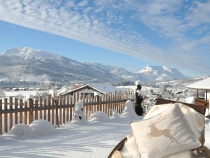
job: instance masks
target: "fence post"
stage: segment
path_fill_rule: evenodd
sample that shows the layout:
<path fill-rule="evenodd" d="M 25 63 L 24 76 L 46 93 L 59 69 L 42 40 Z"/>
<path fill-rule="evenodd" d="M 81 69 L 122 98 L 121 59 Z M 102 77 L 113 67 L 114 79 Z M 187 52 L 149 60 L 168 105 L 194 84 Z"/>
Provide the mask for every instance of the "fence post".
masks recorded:
<path fill-rule="evenodd" d="M 50 123 L 51 112 L 50 105 L 51 107 L 50 102 L 51 95 L 49 95 L 47 96 L 47 100 L 48 114 L 48 120 Z"/>
<path fill-rule="evenodd" d="M 59 123 L 58 110 L 58 100 L 59 102 L 58 98 L 55 102 L 56 112 L 56 123 L 58 127 L 60 127 Z M 61 98 L 61 95 L 58 97 Z"/>
<path fill-rule="evenodd" d="M 13 108 L 13 98 L 11 97 L 9 97 L 9 109 L 12 110 Z M 13 125 L 13 113 L 10 113 L 10 124 L 9 129 L 10 131 Z"/>
<path fill-rule="evenodd" d="M 29 104 L 30 105 L 28 105 L 30 109 L 29 114 L 29 124 L 31 124 L 33 120 L 33 100 L 31 99 L 28 100 Z"/>
<path fill-rule="evenodd" d="M 55 112 L 54 114 L 55 106 L 55 98 L 53 96 L 51 99 L 51 104 L 52 108 L 51 112 L 52 110 L 52 123 L 54 126 L 54 121 L 55 117 L 54 119 Z"/>
<path fill-rule="evenodd" d="M 0 134 L 3 134 L 2 127 L 2 113 L 0 113 Z M 2 99 L 0 99 L 0 111 L 2 111 Z"/>
<path fill-rule="evenodd" d="M 18 100 L 19 99 L 15 98 L 15 103 L 14 108 L 15 106 L 15 111 L 18 109 Z M 18 112 L 15 112 L 15 120 L 15 124 L 18 124 Z"/>
<path fill-rule="evenodd" d="M 23 99 L 20 99 L 19 102 L 19 109 L 21 109 L 23 108 Z M 23 114 L 22 110 L 20 110 L 20 123 L 23 123 Z"/>
<path fill-rule="evenodd" d="M 46 116 L 47 114 L 47 109 L 44 109 L 44 120 L 47 120 Z M 44 99 L 43 102 L 44 100 L 43 104 L 43 107 L 47 107 L 46 102 L 46 98 L 42 98 Z"/>
<path fill-rule="evenodd" d="M 36 98 L 35 103 L 35 109 L 36 107 L 35 112 L 35 120 L 38 120 L 38 109 L 37 111 L 38 105 L 38 100 Z"/>
<path fill-rule="evenodd" d="M 71 121 L 73 116 L 72 117 L 73 107 L 70 107 L 70 118 L 69 123 Z M 70 102 L 71 106 L 73 101 L 72 100 L 72 96 L 70 96 Z"/>
<path fill-rule="evenodd" d="M 66 108 L 64 107 L 62 111 L 63 120 L 63 124 L 65 124 L 66 120 Z M 65 98 L 63 102 L 63 105 L 66 106 L 67 100 L 67 95 L 65 95 Z"/>
<path fill-rule="evenodd" d="M 59 111 L 59 124 L 62 125 L 62 108 L 60 106 Z M 61 105 L 62 105 L 62 98 L 64 101 L 65 98 L 60 97 L 59 100 L 58 106 Z M 63 97 L 65 97 L 64 95 Z"/>
<path fill-rule="evenodd" d="M 27 115 L 28 111 L 24 111 L 24 123 L 27 124 L 28 124 L 28 122 L 27 119 L 28 121 Z M 24 103 L 24 107 L 26 110 L 28 106 L 28 102 L 26 100 Z"/>
<path fill-rule="evenodd" d="M 8 131 L 8 122 L 7 113 L 5 113 L 4 116 L 4 132 L 7 133 Z M 4 98 L 4 110 L 5 110 L 9 109 L 7 107 L 7 98 Z"/>
<path fill-rule="evenodd" d="M 95 102 L 97 102 L 96 109 L 96 111 L 100 111 L 99 96 L 98 95 L 94 98 L 96 99 Z"/>
<path fill-rule="evenodd" d="M 69 94 L 67 94 L 66 98 L 67 96 L 66 101 L 67 107 L 68 105 L 66 112 L 67 110 L 67 116 L 66 121 L 69 122 L 70 120 L 69 114 L 70 112 L 70 107 L 68 106 L 69 104 Z"/>

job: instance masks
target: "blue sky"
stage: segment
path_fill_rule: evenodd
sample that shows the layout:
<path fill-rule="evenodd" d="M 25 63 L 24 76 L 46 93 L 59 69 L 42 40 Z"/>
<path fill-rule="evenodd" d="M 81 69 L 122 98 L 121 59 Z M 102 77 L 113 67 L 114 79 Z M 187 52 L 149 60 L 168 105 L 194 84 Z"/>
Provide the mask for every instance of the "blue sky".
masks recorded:
<path fill-rule="evenodd" d="M 195 1 L 187 0 L 178 0 L 174 1 L 160 0 L 58 0 L 44 0 L 40 1 L 34 0 L 0 0 L 0 52 L 3 52 L 10 48 L 23 47 L 29 47 L 47 51 L 65 56 L 81 62 L 97 62 L 110 65 L 121 66 L 130 71 L 136 72 L 148 65 L 161 65 L 174 67 L 181 71 L 184 75 L 191 77 L 197 77 L 210 75 L 210 8 L 210 2 L 205 0 L 199 0 Z"/>

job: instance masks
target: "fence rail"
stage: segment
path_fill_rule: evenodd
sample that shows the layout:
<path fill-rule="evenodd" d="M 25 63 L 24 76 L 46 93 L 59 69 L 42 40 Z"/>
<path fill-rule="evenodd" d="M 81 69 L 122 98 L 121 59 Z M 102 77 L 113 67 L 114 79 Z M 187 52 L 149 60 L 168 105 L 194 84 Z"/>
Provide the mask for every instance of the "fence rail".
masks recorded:
<path fill-rule="evenodd" d="M 79 93 L 72 95 L 59 96 L 58 98 L 52 98 L 50 95 L 46 97 L 40 97 L 34 100 L 32 99 L 25 100 L 12 97 L 0 99 L 0 134 L 7 133 L 11 130 L 12 126 L 19 123 L 31 124 L 35 120 L 42 119 L 47 120 L 54 125 L 58 127 L 63 124 L 65 124 L 72 121 L 73 116 L 75 103 L 81 100 L 84 102 L 84 113 L 87 119 L 88 119 L 93 112 L 98 111 L 102 111 L 106 113 L 110 116 L 113 110 L 117 110 L 120 115 L 123 111 L 125 103 L 129 98 L 132 102 L 133 101 L 132 97 L 133 93 L 128 93 L 124 94 L 115 92 L 117 93 L 112 94 L 112 93 L 105 94 L 102 96 L 98 96 L 92 97 L 89 95 L 80 95 Z"/>

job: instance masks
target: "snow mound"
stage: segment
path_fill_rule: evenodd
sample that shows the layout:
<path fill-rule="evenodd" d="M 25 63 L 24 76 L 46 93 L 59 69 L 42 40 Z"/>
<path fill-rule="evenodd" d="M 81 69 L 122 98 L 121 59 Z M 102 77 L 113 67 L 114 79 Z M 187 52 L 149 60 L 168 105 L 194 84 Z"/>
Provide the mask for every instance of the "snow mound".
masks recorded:
<path fill-rule="evenodd" d="M 99 111 L 92 113 L 90 117 L 89 118 L 89 122 L 109 122 L 110 120 L 109 116 L 104 112 L 100 111 Z"/>
<path fill-rule="evenodd" d="M 120 119 L 119 115 L 117 111 L 118 110 L 112 110 L 112 117 L 111 115 L 110 119 L 116 119 L 114 120 L 118 119 L 116 120 Z"/>
<path fill-rule="evenodd" d="M 130 121 L 136 121 L 144 118 L 142 117 L 144 116 L 138 116 L 134 110 L 134 107 L 132 102 L 130 101 L 132 100 L 127 100 L 125 104 L 125 107 L 121 115 L 119 116 L 122 118 L 128 119 Z"/>
<path fill-rule="evenodd" d="M 112 110 L 112 117 L 119 117 L 117 110 Z"/>
<path fill-rule="evenodd" d="M 121 115 L 121 117 L 128 117 L 137 115 L 134 110 L 133 103 L 132 104 L 131 100 L 127 100 L 125 103 L 125 107 Z"/>
<path fill-rule="evenodd" d="M 18 137 L 27 138 L 33 136 L 33 134 L 34 134 L 32 129 L 31 129 L 29 125 L 23 124 L 17 124 L 13 126 L 10 132 L 10 134 L 14 135 Z"/>
<path fill-rule="evenodd" d="M 36 134 L 40 136 L 45 135 L 52 134 L 56 132 L 56 129 L 54 125 L 48 121 L 46 120 L 35 120 L 29 125 L 34 132 Z"/>
<path fill-rule="evenodd" d="M 83 109 L 84 104 L 82 100 L 79 100 L 79 101 L 75 103 L 75 109 Z"/>
<path fill-rule="evenodd" d="M 195 98 L 193 97 L 187 97 L 185 100 L 185 102 L 190 104 L 194 104 L 195 100 Z"/>
<path fill-rule="evenodd" d="M 71 122 L 72 123 L 83 123 L 87 122 L 86 116 L 84 114 L 83 110 L 77 109 L 75 109 L 73 114 L 73 118 Z"/>

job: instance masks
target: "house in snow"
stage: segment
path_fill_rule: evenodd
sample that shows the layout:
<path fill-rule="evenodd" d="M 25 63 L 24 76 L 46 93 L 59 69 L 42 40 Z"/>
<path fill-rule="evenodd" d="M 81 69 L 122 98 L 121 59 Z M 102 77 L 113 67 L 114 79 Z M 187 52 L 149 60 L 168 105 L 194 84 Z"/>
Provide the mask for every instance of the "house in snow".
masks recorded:
<path fill-rule="evenodd" d="M 204 100 L 209 101 L 210 91 L 209 93 L 210 89 L 210 77 L 208 77 L 200 81 L 194 83 L 187 86 L 187 88 L 196 89 L 197 91 L 197 98 L 199 98 L 198 93 L 199 90 L 204 90 L 205 92 L 205 96 L 203 98 Z"/>
<path fill-rule="evenodd" d="M 98 95 L 98 96 L 108 93 L 112 93 L 114 94 L 116 92 L 122 92 L 125 90 L 118 88 L 117 88 L 114 86 L 110 84 L 86 84 L 88 85 L 78 86 L 74 88 L 75 89 L 65 91 L 59 94 L 59 95 L 63 95 L 61 96 L 68 94 L 73 95 L 78 92 L 79 96 L 84 95 L 89 95 L 93 97 L 94 96 Z"/>
<path fill-rule="evenodd" d="M 197 91 L 197 98 L 195 99 L 195 103 L 206 106 L 208 110 L 208 114 L 210 114 L 209 111 L 210 113 L 209 108 L 210 110 L 210 96 L 209 98 L 210 94 L 210 77 L 208 77 L 200 81 L 194 83 L 187 86 L 187 88 L 196 89 Z M 204 90 L 205 91 L 205 95 L 202 100 L 199 96 L 199 95 L 198 91 L 200 90 Z"/>

